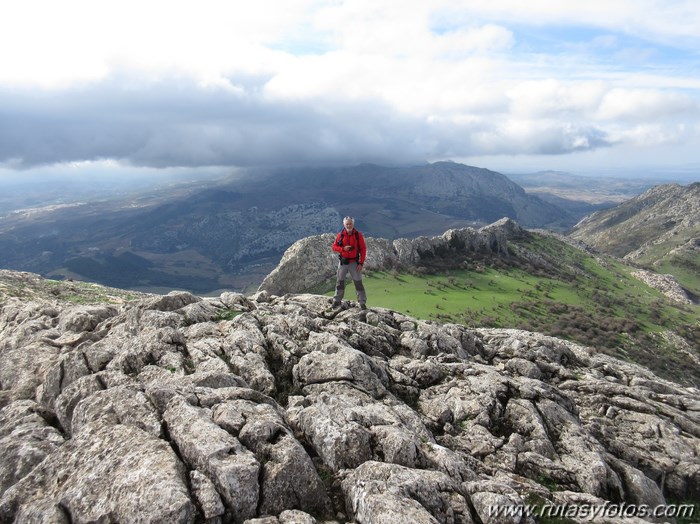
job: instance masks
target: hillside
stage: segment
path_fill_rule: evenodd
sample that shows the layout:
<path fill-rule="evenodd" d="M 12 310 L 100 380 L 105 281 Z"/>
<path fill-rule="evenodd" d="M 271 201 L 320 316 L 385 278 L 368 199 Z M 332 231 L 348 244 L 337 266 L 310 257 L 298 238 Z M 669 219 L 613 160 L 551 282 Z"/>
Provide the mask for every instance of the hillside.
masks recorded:
<path fill-rule="evenodd" d="M 141 297 L 114 304 L 111 290 L 92 290 L 80 300 L 79 288 L 59 291 L 70 283 L 48 283 L 31 275 L 3 272 L 0 281 L 0 355 L 0 522 L 165 522 L 186 524 L 208 522 L 264 522 L 268 524 L 418 522 L 468 524 L 478 522 L 589 522 L 594 511 L 598 522 L 628 522 L 624 517 L 678 517 L 677 523 L 695 521 L 700 490 L 700 400 L 697 390 L 661 379 L 646 369 L 562 340 L 520 330 L 482 329 L 424 321 L 384 308 L 330 310 L 325 296 L 299 294 L 276 297 L 263 292 L 247 297 L 233 292 L 205 300 L 186 293 Z"/>
<path fill-rule="evenodd" d="M 479 327 L 519 328 L 565 338 L 649 367 L 661 376 L 700 387 L 700 309 L 672 278 L 638 270 L 613 257 L 593 255 L 565 238 L 546 233 L 525 230 L 510 220 L 503 220 L 478 230 L 471 229 L 451 230 L 438 237 L 394 240 L 368 238 L 365 284 L 371 304 L 391 308 L 420 318 Z M 330 294 L 334 284 L 334 272 L 337 262 L 328 248 L 333 239 L 330 235 L 305 239 L 296 243 L 286 252 L 279 265 L 261 284 L 260 289 L 279 294 L 309 290 Z M 354 298 L 351 285 L 346 297 Z"/>
<path fill-rule="evenodd" d="M 684 186 L 673 184 L 657 186 L 611 209 L 597 212 L 580 221 L 569 234 L 572 238 L 583 241 L 602 252 L 621 257 L 660 273 L 673 274 L 694 296 L 700 296 L 700 182 Z"/>
<path fill-rule="evenodd" d="M 567 213 L 526 193 L 500 173 L 459 164 L 444 162 L 414 167 L 386 167 L 369 165 L 341 168 L 305 168 L 239 173 L 228 179 L 182 185 L 120 199 L 64 203 L 17 211 L 0 218 L 0 267 L 34 272 L 57 279 L 68 278 L 97 282 L 114 287 L 151 291 L 178 289 L 217 294 L 223 289 L 243 290 L 258 284 L 275 266 L 285 249 L 301 238 L 339 230 L 344 215 L 357 216 L 359 228 L 371 235 L 390 239 L 438 234 L 450 228 L 489 223 L 506 215 L 528 226 L 541 227 L 564 219 Z"/>

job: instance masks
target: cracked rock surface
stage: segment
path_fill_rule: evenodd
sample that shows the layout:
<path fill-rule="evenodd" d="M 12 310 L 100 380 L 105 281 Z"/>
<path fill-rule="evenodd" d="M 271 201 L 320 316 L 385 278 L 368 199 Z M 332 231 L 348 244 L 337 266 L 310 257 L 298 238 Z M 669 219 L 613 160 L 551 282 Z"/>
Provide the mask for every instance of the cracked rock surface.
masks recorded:
<path fill-rule="evenodd" d="M 314 295 L 273 296 L 263 291 L 251 297 L 230 293 L 206 300 L 183 292 L 114 304 L 79 305 L 39 296 L 3 300 L 0 320 L 0 522 L 304 523 L 339 522 L 380 523 L 532 523 L 532 516 L 493 517 L 491 508 L 532 503 L 629 503 L 655 505 L 700 498 L 700 393 L 657 377 L 649 371 L 565 341 L 523 331 L 468 328 L 420 321 L 383 308 L 330 310 L 328 298 Z"/>

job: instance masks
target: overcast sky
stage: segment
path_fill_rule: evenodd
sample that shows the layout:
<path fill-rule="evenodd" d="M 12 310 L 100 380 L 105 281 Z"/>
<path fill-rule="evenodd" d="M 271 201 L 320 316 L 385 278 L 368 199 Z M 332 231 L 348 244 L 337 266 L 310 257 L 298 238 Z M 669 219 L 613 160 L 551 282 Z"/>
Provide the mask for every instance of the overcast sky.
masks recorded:
<path fill-rule="evenodd" d="M 204 168 L 227 166 L 382 163 L 400 164 L 449 159 L 505 172 L 527 172 L 550 168 L 583 173 L 641 170 L 700 170 L 700 3 L 696 0 L 335 0 L 166 0 L 25 0 L 0 2 L 0 173 L 77 169 Z"/>

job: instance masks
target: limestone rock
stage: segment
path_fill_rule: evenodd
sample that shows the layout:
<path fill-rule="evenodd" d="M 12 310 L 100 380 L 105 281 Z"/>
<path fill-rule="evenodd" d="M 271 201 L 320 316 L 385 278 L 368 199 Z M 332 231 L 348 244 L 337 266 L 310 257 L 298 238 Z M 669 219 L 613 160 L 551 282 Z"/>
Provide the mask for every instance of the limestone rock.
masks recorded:
<path fill-rule="evenodd" d="M 343 487 L 346 494 L 348 508 L 356 521 L 362 523 L 388 524 L 397 522 L 430 523 L 440 522 L 450 524 L 474 522 L 464 494 L 459 484 L 443 473 L 423 470 L 415 470 L 393 464 L 368 461 L 357 468 L 343 481 Z"/>
<path fill-rule="evenodd" d="M 651 271 L 640 269 L 635 269 L 631 274 L 648 285 L 660 291 L 669 298 L 683 304 L 691 304 L 693 303 L 688 294 L 673 276 L 666 274 L 662 275 Z"/>
<path fill-rule="evenodd" d="M 366 237 L 367 253 L 365 268 L 371 270 L 390 270 L 397 267 L 413 267 L 423 260 L 452 254 L 479 251 L 491 252 L 503 255 L 507 255 L 507 240 L 527 234 L 520 226 L 512 220 L 506 218 L 479 230 L 471 228 L 449 230 L 442 235 L 429 238 L 424 236 L 413 239 L 398 239 L 391 242 L 385 239 Z M 332 234 L 324 234 L 301 239 L 288 248 L 277 267 L 264 279 L 259 288 L 272 294 L 301 293 L 308 291 L 335 278 L 338 261 L 337 254 L 330 249 L 336 236 Z M 308 271 L 310 267 L 319 269 L 315 271 Z"/>
<path fill-rule="evenodd" d="M 197 511 L 189 496 L 182 465 L 167 443 L 133 426 L 116 425 L 94 429 L 68 441 L 7 490 L 0 501 L 0 519 L 4 522 L 36 522 L 40 521 L 91 522 L 107 519 L 118 522 L 192 522 Z"/>
<path fill-rule="evenodd" d="M 147 522 L 292 524 L 344 522 L 534 523 L 532 516 L 494 516 L 494 506 L 517 508 L 535 499 L 547 504 L 666 504 L 668 500 L 697 500 L 700 495 L 700 392 L 659 378 L 647 370 L 562 340 L 519 330 L 477 329 L 420 321 L 383 308 L 329 310 L 327 298 L 310 294 L 278 296 L 263 291 L 250 297 L 229 293 L 205 299 L 182 293 L 144 297 L 120 304 L 87 306 L 34 296 L 29 300 L 9 299 L 0 311 L 0 522 Z M 500 233 L 519 234 L 506 222 L 480 234 L 454 231 L 444 237 L 445 246 L 482 242 L 497 249 Z M 409 257 L 436 247 L 424 239 L 402 252 Z"/>

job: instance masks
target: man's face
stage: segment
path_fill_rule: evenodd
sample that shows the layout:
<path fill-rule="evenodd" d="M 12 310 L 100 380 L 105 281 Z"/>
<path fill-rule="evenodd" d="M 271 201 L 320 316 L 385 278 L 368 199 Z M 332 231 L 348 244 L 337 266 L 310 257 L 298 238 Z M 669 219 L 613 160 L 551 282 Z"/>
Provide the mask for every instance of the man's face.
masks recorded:
<path fill-rule="evenodd" d="M 353 223 L 350 221 L 345 221 L 344 224 L 345 229 L 349 232 L 352 231 L 353 227 Z"/>

